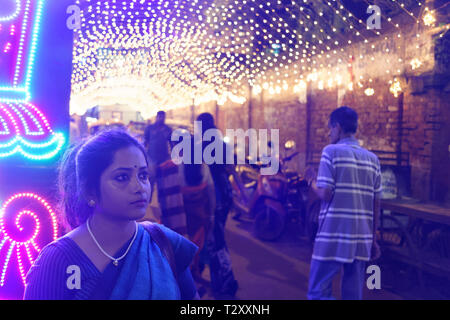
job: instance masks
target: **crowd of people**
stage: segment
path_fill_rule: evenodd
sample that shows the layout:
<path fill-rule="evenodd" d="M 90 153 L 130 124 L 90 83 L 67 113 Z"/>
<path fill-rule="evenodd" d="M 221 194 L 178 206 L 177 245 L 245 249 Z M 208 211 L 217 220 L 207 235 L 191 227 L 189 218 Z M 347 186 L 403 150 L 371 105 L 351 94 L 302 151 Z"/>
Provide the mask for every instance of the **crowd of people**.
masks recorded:
<path fill-rule="evenodd" d="M 225 240 L 225 225 L 233 202 L 231 188 L 228 176 L 234 172 L 233 165 L 217 164 L 195 164 L 193 152 L 190 164 L 184 163 L 176 165 L 172 159 L 170 151 L 173 144 L 171 139 L 172 129 L 165 124 L 165 111 L 158 111 L 155 123 L 148 126 L 144 134 L 144 144 L 148 153 L 151 174 L 156 182 L 159 204 L 161 211 L 162 223 L 181 234 L 185 235 L 199 247 L 193 263 L 191 269 L 194 278 L 199 284 L 203 283 L 201 275 L 205 265 L 209 265 L 211 286 L 214 296 L 220 298 L 233 297 L 238 289 L 238 285 L 232 272 L 230 255 Z M 208 130 L 216 128 L 213 116 L 208 113 L 202 113 L 196 119 L 202 126 L 202 134 Z M 190 142 L 193 150 L 195 142 L 193 135 Z M 205 141 L 202 146 L 202 150 L 208 145 Z M 225 149 L 225 144 L 222 140 Z"/>
<path fill-rule="evenodd" d="M 209 164 L 194 162 L 177 164 L 171 157 L 172 129 L 165 124 L 165 112 L 159 111 L 155 123 L 146 127 L 143 145 L 124 130 L 106 130 L 73 145 L 67 150 L 60 166 L 59 187 L 61 196 L 60 211 L 69 232 L 44 248 L 28 273 L 24 299 L 199 299 L 207 290 L 203 275 L 205 265 L 209 266 L 211 291 L 216 299 L 229 299 L 234 297 L 238 288 L 225 238 L 225 225 L 233 203 L 229 175 L 235 172 L 233 165 L 215 163 Z M 322 200 L 319 224 L 311 264 L 308 299 L 331 299 L 331 284 L 334 277 L 343 269 L 342 295 L 343 299 L 361 299 L 365 273 L 365 263 L 380 254 L 376 239 L 381 183 L 380 165 L 376 156 L 360 146 L 355 137 L 358 119 L 356 112 L 349 107 L 340 107 L 329 116 L 330 144 L 324 148 L 318 171 L 308 170 L 305 175 L 312 188 Z M 155 192 L 161 211 L 159 224 L 144 222 L 148 206 Z M 216 128 L 213 116 L 204 112 L 195 119 L 202 125 L 202 134 L 208 130 Z M 203 141 L 200 147 L 203 151 L 209 143 Z M 191 147 L 197 141 L 191 136 Z M 226 143 L 220 141 L 226 151 Z"/>

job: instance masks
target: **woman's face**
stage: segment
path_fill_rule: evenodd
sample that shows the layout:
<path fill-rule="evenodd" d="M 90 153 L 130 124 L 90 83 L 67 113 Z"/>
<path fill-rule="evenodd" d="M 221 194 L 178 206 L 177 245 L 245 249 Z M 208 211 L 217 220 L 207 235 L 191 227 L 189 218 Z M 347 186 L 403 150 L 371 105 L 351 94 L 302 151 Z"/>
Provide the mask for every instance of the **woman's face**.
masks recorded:
<path fill-rule="evenodd" d="M 151 186 L 149 180 L 149 174 L 146 160 L 142 152 L 139 148 L 133 146 L 127 148 L 121 149 L 116 152 L 112 163 L 102 174 L 100 178 L 100 197 L 97 208 L 100 214 L 104 214 L 117 219 L 134 220 L 138 220 L 144 218 L 151 194 Z"/>

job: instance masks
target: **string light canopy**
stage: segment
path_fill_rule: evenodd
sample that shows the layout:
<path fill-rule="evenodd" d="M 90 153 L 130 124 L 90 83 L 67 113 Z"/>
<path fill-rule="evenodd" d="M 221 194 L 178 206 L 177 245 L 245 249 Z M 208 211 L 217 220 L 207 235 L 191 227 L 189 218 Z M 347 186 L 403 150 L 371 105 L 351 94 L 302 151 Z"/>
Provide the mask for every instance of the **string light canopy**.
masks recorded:
<path fill-rule="evenodd" d="M 419 21 L 424 3 L 414 0 L 385 0 L 376 2 L 389 17 L 383 15 L 383 30 L 369 29 L 367 23 L 367 7 L 371 4 L 364 0 L 358 1 L 338 0 L 172 0 L 77 0 L 81 10 L 81 28 L 77 30 L 74 48 L 74 70 L 72 84 L 71 112 L 83 115 L 87 109 L 96 105 L 124 104 L 133 105 L 141 110 L 145 118 L 154 115 L 158 109 L 173 109 L 215 100 L 223 104 L 227 99 L 242 104 L 248 97 L 248 85 L 252 86 L 255 93 L 265 89 L 272 95 L 289 89 L 288 79 L 295 78 L 297 85 L 292 89 L 299 90 L 309 75 L 316 73 L 319 68 L 329 67 L 331 72 L 345 70 L 350 58 L 344 54 L 344 46 L 360 43 L 368 47 L 367 54 L 355 58 L 373 62 L 374 39 L 382 37 L 382 33 L 397 31 L 400 38 L 399 24 L 392 17 L 402 16 L 414 22 Z M 352 80 L 341 77 L 327 79 L 321 87 L 327 87 Z"/>

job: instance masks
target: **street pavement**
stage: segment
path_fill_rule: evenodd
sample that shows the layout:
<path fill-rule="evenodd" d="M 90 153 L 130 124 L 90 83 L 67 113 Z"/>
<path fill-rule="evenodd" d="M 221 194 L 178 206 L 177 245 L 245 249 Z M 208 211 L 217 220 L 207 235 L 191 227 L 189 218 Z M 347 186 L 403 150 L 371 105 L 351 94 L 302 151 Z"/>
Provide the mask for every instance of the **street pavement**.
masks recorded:
<path fill-rule="evenodd" d="M 258 239 L 252 234 L 252 221 L 238 221 L 231 219 L 231 213 L 226 226 L 226 238 L 231 257 L 233 270 L 240 287 L 236 295 L 237 300 L 301 300 L 306 299 L 312 246 L 306 240 L 301 238 L 295 224 L 288 224 L 287 228 L 283 235 L 275 242 L 265 242 Z M 371 300 L 398 300 L 402 297 L 382 288 L 378 290 L 364 290 L 364 299 Z M 340 299 L 339 286 L 339 276 L 333 282 L 333 293 L 336 298 Z M 202 299 L 214 299 L 206 285 L 207 290 Z M 202 274 L 205 281 L 209 281 L 209 271 L 207 267 Z"/>

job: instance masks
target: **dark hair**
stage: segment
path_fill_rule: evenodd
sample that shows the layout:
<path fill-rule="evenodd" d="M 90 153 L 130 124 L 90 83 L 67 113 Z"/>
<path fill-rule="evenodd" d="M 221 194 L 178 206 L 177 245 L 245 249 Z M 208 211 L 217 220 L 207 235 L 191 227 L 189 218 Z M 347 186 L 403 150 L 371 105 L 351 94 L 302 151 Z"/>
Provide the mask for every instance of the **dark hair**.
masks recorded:
<path fill-rule="evenodd" d="M 356 133 L 358 124 L 358 116 L 356 111 L 346 106 L 341 107 L 336 109 L 330 114 L 330 123 L 333 127 L 338 123 L 345 133 Z"/>
<path fill-rule="evenodd" d="M 191 144 L 191 163 L 189 164 L 184 164 L 184 174 L 187 185 L 192 186 L 196 186 L 200 185 L 203 179 L 202 172 L 202 164 L 195 164 L 195 159 L 193 150 L 195 150 L 195 141 L 194 137 L 191 136 L 190 142 Z"/>
<path fill-rule="evenodd" d="M 75 228 L 87 221 L 93 210 L 88 204 L 87 194 L 92 193 L 100 197 L 100 178 L 105 169 L 111 165 L 115 154 L 118 150 L 133 146 L 140 148 L 147 162 L 146 152 L 140 143 L 123 129 L 112 129 L 101 131 L 92 137 L 68 148 L 63 157 L 59 169 L 58 183 L 60 196 L 60 210 L 63 216 L 66 228 L 68 224 L 71 228 Z"/>
<path fill-rule="evenodd" d="M 166 114 L 166 112 L 164 111 L 158 111 L 157 114 L 157 116 L 165 116 Z"/>

